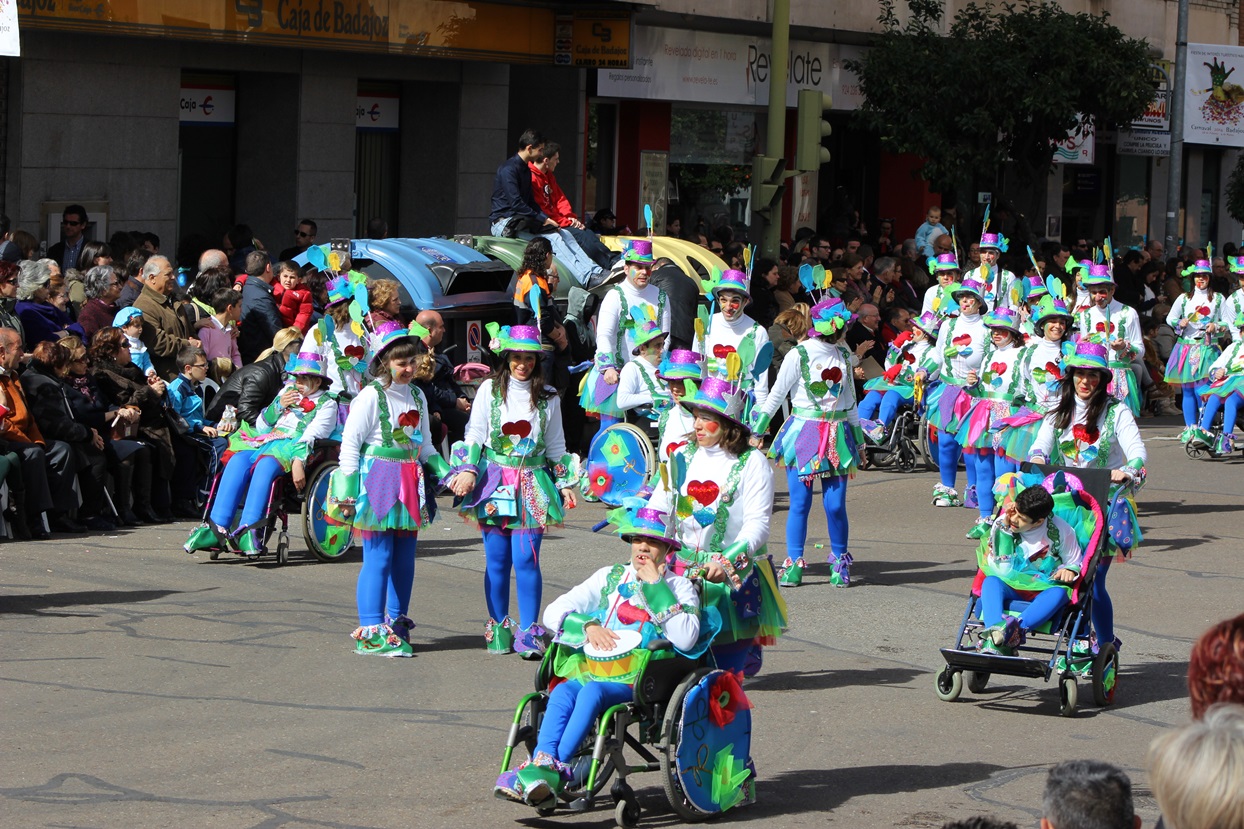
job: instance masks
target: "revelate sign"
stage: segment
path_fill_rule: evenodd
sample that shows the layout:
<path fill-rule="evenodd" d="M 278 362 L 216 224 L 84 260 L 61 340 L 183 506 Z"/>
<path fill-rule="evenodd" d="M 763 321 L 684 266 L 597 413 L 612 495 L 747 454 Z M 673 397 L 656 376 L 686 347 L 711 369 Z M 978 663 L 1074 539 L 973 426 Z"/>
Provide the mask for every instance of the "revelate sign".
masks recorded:
<path fill-rule="evenodd" d="M 211 87 L 183 86 L 180 91 L 179 116 L 180 123 L 189 123 L 227 126 L 233 124 L 235 119 L 235 90 L 217 86 Z"/>
<path fill-rule="evenodd" d="M 1189 44 L 1187 48 L 1187 66 L 1184 117 L 1184 140 L 1191 143 L 1238 147 L 1244 147 L 1244 48 L 1209 44 Z"/>

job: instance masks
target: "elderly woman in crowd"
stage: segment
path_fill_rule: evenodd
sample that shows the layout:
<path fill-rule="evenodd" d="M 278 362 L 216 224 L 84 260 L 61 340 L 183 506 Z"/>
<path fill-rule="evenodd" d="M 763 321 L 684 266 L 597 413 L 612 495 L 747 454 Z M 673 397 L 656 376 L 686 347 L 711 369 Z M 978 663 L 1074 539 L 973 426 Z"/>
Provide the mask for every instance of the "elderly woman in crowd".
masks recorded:
<path fill-rule="evenodd" d="M 122 277 L 111 265 L 93 266 L 85 272 L 83 281 L 86 299 L 79 312 L 78 322 L 88 342 L 99 329 L 111 326 L 118 309 L 116 302 L 119 297 L 123 282 Z"/>
<path fill-rule="evenodd" d="M 73 321 L 68 315 L 50 302 L 52 276 L 60 276 L 60 269 L 52 259 L 21 261 L 18 282 L 16 313 L 22 324 L 25 337 L 25 347 L 32 350 L 39 342 L 56 340 Z"/>

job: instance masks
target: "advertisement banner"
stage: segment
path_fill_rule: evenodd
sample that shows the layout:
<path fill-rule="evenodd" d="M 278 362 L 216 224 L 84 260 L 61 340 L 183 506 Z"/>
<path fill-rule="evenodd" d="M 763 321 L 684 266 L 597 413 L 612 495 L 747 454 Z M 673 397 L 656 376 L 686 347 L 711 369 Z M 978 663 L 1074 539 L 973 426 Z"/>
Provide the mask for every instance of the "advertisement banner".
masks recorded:
<path fill-rule="evenodd" d="M 1188 44 L 1184 116 L 1184 140 L 1191 143 L 1238 147 L 1244 147 L 1244 48 L 1209 44 Z"/>
<path fill-rule="evenodd" d="M 605 97 L 711 103 L 723 106 L 736 105 L 767 106 L 772 73 L 770 40 L 764 38 L 659 27 L 636 27 L 630 44 L 635 66 L 631 71 L 607 69 L 598 70 L 598 95 Z M 848 57 L 855 57 L 858 51 L 847 54 L 848 47 L 791 40 L 787 82 L 787 106 L 795 107 L 799 88 L 817 89 L 833 96 L 835 110 L 855 109 L 859 103 L 858 80 L 840 64 Z"/>
<path fill-rule="evenodd" d="M 1125 155 L 1134 155 L 1156 157 L 1164 157 L 1170 155 L 1170 132 L 1166 132 L 1150 130 L 1120 130 L 1118 134 L 1118 153 Z"/>
<path fill-rule="evenodd" d="M 1095 129 L 1091 124 L 1083 127 L 1081 133 L 1077 135 L 1074 131 L 1070 132 L 1066 138 L 1055 144 L 1053 159 L 1054 163 L 1061 164 L 1070 164 L 1091 165 L 1095 163 Z"/>
<path fill-rule="evenodd" d="M 1143 130 L 1170 130 L 1169 110 L 1173 77 L 1173 62 L 1162 60 L 1150 64 L 1150 77 L 1155 89 L 1155 95 L 1143 115 L 1131 123 L 1132 129 Z"/>

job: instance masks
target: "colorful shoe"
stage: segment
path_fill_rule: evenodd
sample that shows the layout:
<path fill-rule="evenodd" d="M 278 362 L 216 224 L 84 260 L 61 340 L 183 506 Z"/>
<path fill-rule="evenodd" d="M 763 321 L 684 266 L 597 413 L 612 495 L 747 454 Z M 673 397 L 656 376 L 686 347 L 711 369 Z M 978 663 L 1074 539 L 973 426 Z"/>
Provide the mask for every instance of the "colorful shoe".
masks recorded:
<path fill-rule="evenodd" d="M 1008 616 L 1001 625 L 992 626 L 988 631 L 988 638 L 995 645 L 1013 649 L 1022 645 L 1026 640 L 1026 636 L 1017 617 Z"/>
<path fill-rule="evenodd" d="M 500 799 L 505 799 L 521 803 L 523 803 L 524 799 L 518 787 L 518 773 L 516 769 L 503 772 L 498 778 L 494 786 L 494 796 Z"/>
<path fill-rule="evenodd" d="M 513 650 L 526 660 L 535 660 L 542 659 L 548 647 L 547 636 L 545 629 L 537 623 L 526 630 L 519 630 L 513 641 Z"/>
<path fill-rule="evenodd" d="M 831 584 L 836 587 L 849 587 L 850 583 L 850 578 L 849 567 L 853 563 L 853 559 L 850 553 L 844 553 L 839 556 L 832 553 L 827 557 L 827 561 L 831 566 Z"/>
<path fill-rule="evenodd" d="M 985 518 L 980 518 L 966 534 L 966 539 L 978 540 L 984 538 L 989 535 L 991 525 L 989 519 Z"/>
<path fill-rule="evenodd" d="M 205 523 L 193 529 L 183 548 L 187 554 L 192 554 L 199 551 L 215 549 L 223 547 L 223 541 L 214 528 Z"/>
<path fill-rule="evenodd" d="M 869 442 L 875 445 L 880 445 L 885 442 L 886 432 L 884 423 L 867 419 L 861 421 L 862 430 Z"/>
<path fill-rule="evenodd" d="M 412 619 L 404 615 L 400 615 L 394 618 L 390 618 L 386 612 L 385 618 L 385 622 L 400 639 L 409 644 L 411 636 L 411 632 L 416 626 Z"/>
<path fill-rule="evenodd" d="M 1194 426 L 1187 426 L 1180 434 L 1178 438 L 1179 442 L 1187 444 L 1197 438 L 1198 428 Z"/>
<path fill-rule="evenodd" d="M 251 557 L 258 556 L 262 551 L 257 539 L 253 530 L 246 530 L 235 535 L 235 542 L 239 551 L 244 555 Z"/>
<path fill-rule="evenodd" d="M 1014 656 L 1014 649 L 1003 645 L 997 645 L 987 637 L 981 639 L 978 646 L 980 651 L 984 653 L 1006 656 Z"/>
<path fill-rule="evenodd" d="M 518 769 L 516 777 L 517 788 L 526 804 L 540 808 L 555 801 L 566 781 L 570 779 L 573 773 L 570 767 L 544 752 L 537 752 L 536 756 Z"/>
<path fill-rule="evenodd" d="M 512 653 L 514 649 L 514 636 L 513 631 L 514 623 L 508 618 L 499 623 L 491 619 L 486 624 L 485 634 L 486 650 L 491 655 Z"/>
<path fill-rule="evenodd" d="M 1185 442 L 1192 447 L 1208 449 L 1212 447 L 1214 443 L 1214 439 L 1210 433 L 1197 427 L 1192 427 L 1184 431 L 1188 436 Z"/>
<path fill-rule="evenodd" d="M 976 509 L 980 506 L 977 497 L 977 491 L 975 485 L 968 485 L 965 490 L 965 494 L 962 503 L 963 506 L 970 509 Z"/>
<path fill-rule="evenodd" d="M 409 643 L 402 640 L 388 625 L 382 624 L 371 626 L 363 626 L 356 629 L 351 635 L 356 641 L 355 653 L 363 655 L 377 655 L 392 658 L 413 657 L 413 651 Z"/>
<path fill-rule="evenodd" d="M 948 487 L 939 483 L 934 487 L 932 505 L 936 507 L 956 507 L 963 506 L 964 502 L 953 488 Z"/>
<path fill-rule="evenodd" d="M 763 664 L 763 646 L 755 643 L 753 643 L 749 650 L 744 664 L 743 671 L 744 677 L 751 677 L 756 675 L 761 671 Z"/>
<path fill-rule="evenodd" d="M 1232 454 L 1234 450 L 1234 438 L 1233 434 L 1226 434 L 1224 433 L 1214 442 L 1213 451 L 1217 456 L 1223 456 Z"/>
<path fill-rule="evenodd" d="M 802 582 L 802 576 L 806 565 L 805 560 L 801 557 L 795 560 L 788 557 L 784 561 L 779 574 L 779 586 L 800 586 Z"/>
<path fill-rule="evenodd" d="M 1096 650 L 1095 643 L 1085 639 L 1077 639 L 1072 643 L 1071 652 L 1070 669 L 1066 656 L 1059 656 L 1056 662 L 1056 669 L 1058 673 L 1071 672 L 1081 676 L 1090 676 Z"/>

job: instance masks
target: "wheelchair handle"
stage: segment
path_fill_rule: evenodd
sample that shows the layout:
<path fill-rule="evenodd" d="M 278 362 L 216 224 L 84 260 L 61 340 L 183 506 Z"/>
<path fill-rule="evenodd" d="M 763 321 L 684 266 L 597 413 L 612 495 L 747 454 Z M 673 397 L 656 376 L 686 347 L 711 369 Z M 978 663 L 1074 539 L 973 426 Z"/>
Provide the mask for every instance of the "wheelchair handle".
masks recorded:
<path fill-rule="evenodd" d="M 653 652 L 665 650 L 673 650 L 673 645 L 668 639 L 653 639 L 647 645 L 647 650 Z"/>

